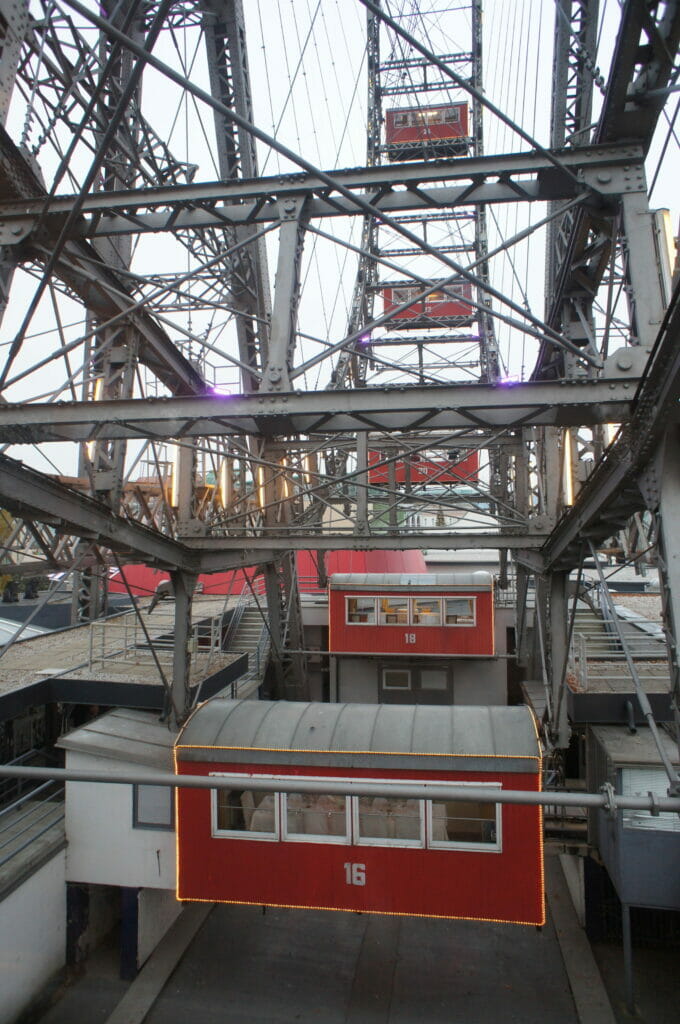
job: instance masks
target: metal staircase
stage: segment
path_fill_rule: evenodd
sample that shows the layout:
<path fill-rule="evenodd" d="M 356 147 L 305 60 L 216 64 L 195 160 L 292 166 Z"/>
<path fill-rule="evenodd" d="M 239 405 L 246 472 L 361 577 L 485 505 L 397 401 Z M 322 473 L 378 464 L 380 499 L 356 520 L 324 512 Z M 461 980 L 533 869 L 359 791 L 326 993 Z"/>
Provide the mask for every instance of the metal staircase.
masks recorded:
<path fill-rule="evenodd" d="M 230 652 L 248 654 L 248 671 L 231 685 L 231 697 L 243 699 L 256 696 L 265 674 L 271 650 L 271 637 L 264 618 L 267 608 L 266 603 L 262 597 L 255 598 L 253 594 L 244 592 L 234 612 L 232 624 L 225 641 L 226 647 Z"/>
<path fill-rule="evenodd" d="M 623 649 L 615 630 L 602 613 L 586 607 L 576 609 L 570 660 L 577 688 L 584 690 L 593 689 L 626 690 L 630 688 L 630 674 Z M 639 676 L 643 683 L 668 676 L 668 665 L 665 645 L 661 634 L 657 637 L 647 633 L 630 621 L 620 620 L 619 624 Z"/>

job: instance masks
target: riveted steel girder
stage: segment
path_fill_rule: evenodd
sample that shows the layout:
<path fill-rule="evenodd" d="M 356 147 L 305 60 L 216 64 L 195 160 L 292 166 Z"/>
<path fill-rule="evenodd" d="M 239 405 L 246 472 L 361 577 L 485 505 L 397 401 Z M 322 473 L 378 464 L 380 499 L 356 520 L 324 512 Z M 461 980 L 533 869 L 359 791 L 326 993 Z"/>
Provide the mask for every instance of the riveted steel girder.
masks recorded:
<path fill-rule="evenodd" d="M 28 406 L 0 405 L 0 442 L 17 443 L 153 437 L 157 440 L 231 434 L 257 434 L 267 436 L 326 434 L 356 430 L 433 430 L 465 427 L 507 429 L 538 424 L 572 426 L 625 421 L 629 415 L 635 380 L 585 380 L 574 382 L 543 382 L 511 386 L 478 384 L 359 389 L 354 391 L 297 392 L 196 398 L 118 400 L 114 402 L 38 404 Z"/>
<path fill-rule="evenodd" d="M 602 200 L 645 187 L 638 170 L 643 155 L 636 145 L 587 147 L 556 151 L 564 165 L 580 177 L 578 182 L 562 173 L 538 153 L 518 153 L 373 167 L 327 172 L 338 185 L 355 193 L 358 199 L 371 204 L 377 212 L 394 213 L 425 209 L 429 211 L 455 206 L 495 202 L 543 201 L 572 198 L 585 189 Z M 117 234 L 171 231 L 183 229 L 272 222 L 280 219 L 279 201 L 289 198 L 307 199 L 305 214 L 309 220 L 365 213 L 314 173 L 299 173 L 244 181 L 196 183 L 93 194 L 84 198 L 64 196 L 51 200 L 45 223 L 65 217 L 78 199 L 83 217 L 75 229 L 75 237 L 92 238 Z M 0 242 L 17 243 L 26 239 L 43 210 L 44 200 L 27 196 L 25 201 L 0 203 Z M 442 182 L 464 182 L 446 187 Z"/>

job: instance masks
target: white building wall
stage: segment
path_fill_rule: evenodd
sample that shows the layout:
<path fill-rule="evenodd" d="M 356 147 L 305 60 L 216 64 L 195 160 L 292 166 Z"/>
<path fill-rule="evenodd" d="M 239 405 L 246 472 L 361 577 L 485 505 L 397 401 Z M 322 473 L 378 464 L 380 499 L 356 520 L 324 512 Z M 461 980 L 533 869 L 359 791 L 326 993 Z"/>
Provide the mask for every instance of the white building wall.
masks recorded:
<path fill-rule="evenodd" d="M 344 658 L 340 655 L 337 659 L 337 701 L 341 703 L 378 703 L 378 667 L 376 661 L 366 658 Z"/>
<path fill-rule="evenodd" d="M 138 898 L 138 933 L 137 966 L 142 966 L 183 909 L 183 904 L 176 899 L 175 892 L 155 889 L 145 889 L 140 891 Z"/>
<path fill-rule="evenodd" d="M 452 659 L 454 704 L 473 705 L 505 705 L 507 701 L 507 668 L 505 659 L 484 659 Z M 378 687 L 378 661 L 368 658 L 344 658 L 340 655 L 337 659 L 338 687 L 337 702 L 377 703 L 379 698 Z M 432 659 L 432 664 L 436 665 L 437 659 Z"/>
<path fill-rule="evenodd" d="M 66 901 L 65 868 L 66 851 L 62 850 L 47 862 L 22 885 L 9 894 L 0 904 L 0 1024 L 11 1024 L 30 1003 L 36 994 L 65 965 L 66 929 Z"/>
<path fill-rule="evenodd" d="M 505 659 L 479 659 L 478 661 L 466 660 L 454 661 L 453 681 L 454 705 L 505 705 L 507 701 L 507 671 Z"/>
<path fill-rule="evenodd" d="M 124 785 L 68 782 L 66 786 L 66 834 L 69 841 L 66 868 L 66 879 L 71 882 L 174 890 L 176 886 L 176 868 L 175 831 L 133 828 L 133 786 Z M 67 751 L 66 767 L 75 769 L 117 772 L 135 769 L 135 765 L 93 755 Z M 139 765 L 140 774 L 149 770 Z"/>

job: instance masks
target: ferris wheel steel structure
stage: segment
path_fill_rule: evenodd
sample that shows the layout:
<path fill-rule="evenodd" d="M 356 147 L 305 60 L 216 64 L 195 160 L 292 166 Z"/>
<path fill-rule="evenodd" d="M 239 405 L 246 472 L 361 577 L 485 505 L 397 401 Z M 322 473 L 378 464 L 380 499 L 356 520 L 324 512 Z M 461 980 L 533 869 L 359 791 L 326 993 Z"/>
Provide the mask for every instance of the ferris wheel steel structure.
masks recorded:
<path fill-rule="evenodd" d="M 519 651 L 525 642 L 524 599 L 533 576 L 542 595 L 550 742 L 563 747 L 569 735 L 562 695 L 568 638 L 567 574 L 583 559 L 584 536 L 601 544 L 624 529 L 631 514 L 656 513 L 675 704 L 680 704 L 676 638 L 680 631 L 672 522 L 680 490 L 670 434 L 680 372 L 674 361 L 677 299 L 669 293 L 656 221 L 649 208 L 643 162 L 677 70 L 680 4 L 622 3 L 612 64 L 597 66 L 597 0 L 559 0 L 556 9 L 551 138 L 545 145 L 488 98 L 482 86 L 482 2 L 470 0 L 470 75 L 461 74 L 455 49 L 436 45 L 432 4 L 356 2 L 365 34 L 368 151 L 362 167 L 329 168 L 288 142 L 284 130 L 261 128 L 249 66 L 247 18 L 241 0 L 88 5 L 76 0 L 47 4 L 3 1 L 0 127 L 0 315 L 5 312 L 0 389 L 0 505 L 14 517 L 0 573 L 27 574 L 86 565 L 81 606 L 92 616 L 102 611 L 109 562 L 144 562 L 170 571 L 176 592 L 174 706 L 185 715 L 190 600 L 198 573 L 262 566 L 279 696 L 305 697 L 304 649 L 294 550 L 488 546 L 512 554 L 517 567 Z M 473 139 L 468 153 L 383 162 L 384 76 L 425 71 L 445 95 L 469 96 Z M 449 536 L 405 526 L 404 513 L 437 504 L 445 517 L 461 504 L 454 486 L 427 493 L 396 484 L 396 465 L 432 452 L 485 453 L 490 479 L 478 478 L 465 500 L 495 517 L 493 536 L 472 520 Z M 445 331 L 429 324 L 408 341 L 398 316 L 437 291 L 451 298 L 461 280 L 475 326 L 474 351 L 455 373 Z M 493 265 L 542 226 L 548 228 L 547 301 L 543 316 L 498 286 Z M 329 264 L 315 267 L 316 247 L 356 259 L 355 281 L 344 284 L 345 324 L 324 329 L 323 287 L 309 288 L 313 272 L 326 284 Z M 531 379 L 507 386 L 501 375 L 498 328 L 534 342 L 538 354 Z M 173 153 L 177 119 L 147 104 L 146 79 L 176 99 L 187 124 L 199 106 L 211 115 L 192 124 L 191 145 L 181 157 Z M 487 211 L 507 204 L 547 204 L 530 225 L 488 243 Z M 21 463 L 23 445 L 38 445 L 48 457 L 51 443 L 79 446 L 76 471 L 42 472 Z M 517 151 L 485 156 L 481 127 L 495 118 L 517 137 Z M 394 275 L 410 286 L 409 300 L 378 312 L 374 298 Z M 371 508 L 369 452 L 377 452 L 387 480 L 379 512 Z M 265 151 L 281 162 L 274 173 L 259 170 Z M 317 28 L 315 21 L 300 44 L 299 68 Z M 455 232 L 467 219 L 476 225 L 471 243 Z M 628 424 L 607 448 L 606 424 Z M 297 81 L 290 71 L 289 94 L 280 104 L 283 122 Z M 400 57 L 380 62 L 384 38 Z M 405 83 L 423 107 L 427 93 Z M 229 395 L 218 378 L 229 370 Z"/>

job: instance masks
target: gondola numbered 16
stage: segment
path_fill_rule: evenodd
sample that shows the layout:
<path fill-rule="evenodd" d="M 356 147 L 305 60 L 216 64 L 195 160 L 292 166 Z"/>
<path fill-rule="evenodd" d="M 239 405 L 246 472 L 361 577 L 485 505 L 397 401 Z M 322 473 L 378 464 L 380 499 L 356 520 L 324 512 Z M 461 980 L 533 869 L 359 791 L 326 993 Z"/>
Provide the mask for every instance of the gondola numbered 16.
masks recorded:
<path fill-rule="evenodd" d="M 539 807 L 437 799 L 436 783 L 481 787 L 492 793 L 501 789 L 540 790 L 541 760 L 533 714 L 525 707 L 407 706 L 212 700 L 198 707 L 185 726 L 175 746 L 177 774 L 235 778 L 233 789 L 177 789 L 178 855 L 178 899 L 495 921 L 540 925 L 544 922 L 543 860 L 541 814 Z M 432 782 L 433 799 L 403 799 L 389 792 L 399 782 Z M 344 795 L 323 790 L 330 783 L 377 783 L 381 796 Z M 261 781 L 290 776 L 290 789 L 284 792 L 247 789 L 254 775 Z"/>

